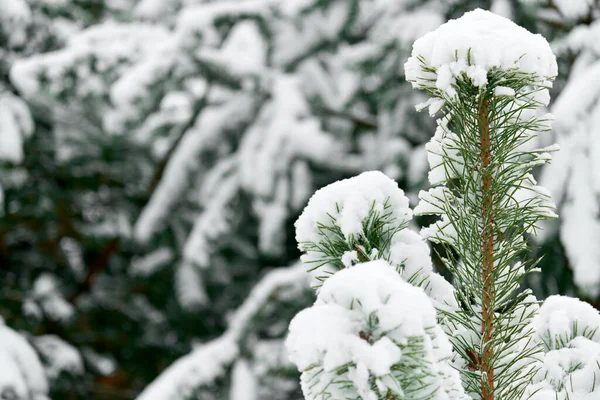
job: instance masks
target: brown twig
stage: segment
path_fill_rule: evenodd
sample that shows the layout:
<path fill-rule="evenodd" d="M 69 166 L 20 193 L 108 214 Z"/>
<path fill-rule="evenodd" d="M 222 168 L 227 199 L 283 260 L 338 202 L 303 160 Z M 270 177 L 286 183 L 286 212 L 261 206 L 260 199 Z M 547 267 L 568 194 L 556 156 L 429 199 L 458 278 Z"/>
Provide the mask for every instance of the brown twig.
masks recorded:
<path fill-rule="evenodd" d="M 173 142 L 165 155 L 158 165 L 152 177 L 146 195 L 146 203 L 151 199 L 153 194 L 161 180 L 164 174 L 165 170 L 175 151 L 182 140 L 186 132 L 193 127 L 196 122 L 198 116 L 202 109 L 206 104 L 204 98 L 196 102 L 192 116 L 183 126 L 178 126 L 172 129 L 177 129 L 176 138 Z"/>
<path fill-rule="evenodd" d="M 336 117 L 348 120 L 352 122 L 361 127 L 368 129 L 377 129 L 378 126 L 376 121 L 371 118 L 367 116 L 360 116 L 354 115 L 344 111 L 339 110 L 335 110 L 327 107 L 324 107 L 316 112 L 322 116 L 327 116 Z"/>
<path fill-rule="evenodd" d="M 112 238 L 105 246 L 94 264 L 89 268 L 85 277 L 76 290 L 68 299 L 71 303 L 75 302 L 80 295 L 90 290 L 92 284 L 98 274 L 105 269 L 112 255 L 118 251 L 120 247 L 120 238 Z"/>
<path fill-rule="evenodd" d="M 370 261 L 369 256 L 368 258 L 361 249 L 356 245 L 355 244 L 354 249 L 357 253 L 358 257 L 361 262 L 366 262 Z"/>

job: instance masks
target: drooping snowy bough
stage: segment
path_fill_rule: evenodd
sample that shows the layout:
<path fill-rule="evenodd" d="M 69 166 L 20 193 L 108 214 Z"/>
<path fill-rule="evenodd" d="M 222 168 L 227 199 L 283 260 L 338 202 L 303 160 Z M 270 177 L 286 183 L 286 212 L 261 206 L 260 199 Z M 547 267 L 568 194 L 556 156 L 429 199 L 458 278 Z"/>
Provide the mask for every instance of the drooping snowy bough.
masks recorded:
<path fill-rule="evenodd" d="M 439 220 L 421 231 L 422 239 L 407 229 L 412 213 L 401 189 L 381 173 L 370 172 L 331 185 L 316 192 L 296 224 L 299 248 L 306 253 L 301 258 L 313 275 L 318 298 L 313 306 L 297 315 L 291 323 L 287 344 L 290 357 L 302 373 L 302 388 L 306 399 L 366 399 L 370 400 L 453 399 L 513 400 L 530 399 L 591 399 L 597 397 L 596 383 L 600 376 L 599 314 L 592 307 L 575 299 L 555 296 L 541 306 L 529 290 L 519 291 L 521 278 L 535 269 L 536 261 L 528 259 L 527 235 L 536 234 L 540 220 L 557 218 L 549 192 L 535 183 L 532 168 L 550 162 L 550 152 L 558 150 L 556 146 L 536 150 L 531 143 L 538 133 L 549 130 L 552 117 L 540 111 L 549 103 L 549 89 L 557 71 L 556 60 L 546 40 L 490 12 L 476 10 L 447 23 L 415 42 L 412 55 L 405 66 L 407 80 L 430 95 L 429 101 L 416 107 L 440 115 L 435 135 L 427 146 L 431 189 L 420 193 L 416 214 L 440 216 Z M 455 289 L 433 270 L 424 238 L 444 248 L 442 260 L 453 276 Z"/>
<path fill-rule="evenodd" d="M 39 358 L 35 351 L 25 338 L 4 324 L 3 320 L 0 316 L 0 399 L 44 400 L 48 400 L 48 385 L 47 378 Z"/>

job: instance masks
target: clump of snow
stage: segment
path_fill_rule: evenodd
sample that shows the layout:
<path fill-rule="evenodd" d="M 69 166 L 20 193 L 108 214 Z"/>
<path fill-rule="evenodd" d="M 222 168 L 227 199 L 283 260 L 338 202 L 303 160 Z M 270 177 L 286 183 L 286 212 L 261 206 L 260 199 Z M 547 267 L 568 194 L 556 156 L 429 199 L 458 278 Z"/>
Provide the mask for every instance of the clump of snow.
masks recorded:
<path fill-rule="evenodd" d="M 550 296 L 541 306 L 538 314 L 534 320 L 534 326 L 538 339 L 543 342 L 546 350 L 560 349 L 569 343 L 569 341 L 578 336 L 584 336 L 591 340 L 600 343 L 600 313 L 589 304 L 574 298 L 563 296 Z"/>
<path fill-rule="evenodd" d="M 429 181 L 432 185 L 436 185 L 458 177 L 464 172 L 464 161 L 459 150 L 459 140 L 457 135 L 448 129 L 448 118 L 442 118 L 438 120 L 438 125 L 435 134 L 425 147 L 427 151 L 427 159 L 430 169 L 428 176 Z"/>
<path fill-rule="evenodd" d="M 455 310 L 459 308 L 454 295 L 454 287 L 440 275 L 433 270 L 433 265 L 430 254 L 430 248 L 416 232 L 408 229 L 404 229 L 394 235 L 391 241 L 389 253 L 383 255 L 392 265 L 396 266 L 402 278 L 413 285 L 421 287 L 430 298 L 436 309 L 441 310 Z"/>
<path fill-rule="evenodd" d="M 0 394 L 7 394 L 11 398 L 37 400 L 48 400 L 48 383 L 41 363 L 37 355 L 25 338 L 4 324 L 0 318 Z"/>
<path fill-rule="evenodd" d="M 589 304 L 576 299 L 563 296 L 550 296 L 540 308 L 533 322 L 535 333 L 533 339 L 543 347 L 543 353 L 538 371 L 534 378 L 533 383 L 528 389 L 529 395 L 537 391 L 533 399 L 540 400 L 549 398 L 562 400 L 571 399 L 595 399 L 600 395 L 600 387 L 597 383 L 600 378 L 600 313 Z"/>
<path fill-rule="evenodd" d="M 72 375 L 82 375 L 84 371 L 84 365 L 82 357 L 78 350 L 55 335 L 44 335 L 33 338 L 33 342 L 35 347 L 42 356 L 46 374 L 51 381 L 57 380 L 62 373 L 66 373 Z"/>
<path fill-rule="evenodd" d="M 34 124 L 28 107 L 22 100 L 13 94 L 0 92 L 0 133 L 0 160 L 5 160 L 17 163 L 21 162 L 24 158 L 23 145 L 24 140 L 32 134 L 34 130 Z"/>
<path fill-rule="evenodd" d="M 538 186 L 536 181 L 532 174 L 526 174 L 522 180 L 518 182 L 518 186 L 507 200 L 507 205 L 513 205 L 517 207 L 528 208 L 532 209 L 539 215 L 541 215 L 547 218 L 554 218 L 558 217 L 554 210 L 555 208 L 550 192 L 546 189 L 544 187 Z"/>
<path fill-rule="evenodd" d="M 437 322 L 435 309 L 424 291 L 405 282 L 391 265 L 380 260 L 360 264 L 336 273 L 324 283 L 313 306 L 299 313 L 290 323 L 290 333 L 286 342 L 291 359 L 302 372 L 301 384 L 306 399 L 318 399 L 325 392 L 331 394 L 332 399 L 354 398 L 358 396 L 364 399 L 377 399 L 388 394 L 418 396 L 428 392 L 432 399 L 463 399 L 464 395 L 457 372 L 449 366 L 448 360 L 452 355 L 452 347 Z M 408 372 L 415 362 L 420 362 L 423 368 Z M 375 386 L 371 385 L 371 379 L 375 382 Z"/>
<path fill-rule="evenodd" d="M 437 214 L 441 214 L 445 212 L 445 208 L 455 197 L 447 187 L 443 186 L 439 186 L 432 188 L 428 191 L 420 191 L 419 196 L 420 201 L 418 205 L 415 209 L 415 213 L 419 215 Z"/>
<path fill-rule="evenodd" d="M 540 35 L 533 34 L 508 19 L 480 9 L 466 13 L 460 18 L 448 22 L 417 40 L 413 46 L 412 55 L 405 65 L 406 78 L 417 88 L 437 91 L 444 96 L 452 97 L 457 93 L 453 86 L 457 77 L 464 75 L 469 78 L 474 86 L 482 87 L 488 83 L 487 74 L 494 69 L 535 75 L 541 85 L 549 85 L 548 80 L 557 75 L 557 66 L 555 57 L 547 41 Z"/>
<path fill-rule="evenodd" d="M 340 230 L 344 238 L 348 241 L 353 241 L 364 233 L 363 226 L 370 215 L 375 212 L 381 215 L 389 215 L 387 224 L 384 228 L 406 224 L 412 216 L 408 200 L 396 183 L 379 171 L 369 171 L 355 177 L 339 181 L 329 185 L 319 190 L 312 196 L 303 212 L 295 224 L 296 230 L 296 238 L 302 251 L 306 248 L 305 243 L 320 243 L 327 234 L 319 227 L 335 224 Z"/>
<path fill-rule="evenodd" d="M 495 96 L 501 96 L 514 97 L 515 95 L 515 90 L 509 87 L 503 86 L 497 86 L 494 88 L 494 92 Z"/>
<path fill-rule="evenodd" d="M 48 273 L 44 273 L 35 280 L 32 291 L 34 300 L 40 305 L 44 313 L 49 319 L 57 321 L 69 321 L 73 316 L 75 311 L 73 305 L 65 299 L 59 289 L 59 284 L 56 277 Z"/>

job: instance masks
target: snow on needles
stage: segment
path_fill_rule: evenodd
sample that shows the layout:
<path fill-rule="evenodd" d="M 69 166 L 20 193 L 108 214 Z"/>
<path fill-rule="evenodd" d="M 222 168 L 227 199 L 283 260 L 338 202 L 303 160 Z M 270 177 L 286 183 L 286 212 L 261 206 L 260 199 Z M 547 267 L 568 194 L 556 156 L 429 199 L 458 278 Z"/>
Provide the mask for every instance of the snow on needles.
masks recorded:
<path fill-rule="evenodd" d="M 174 400 L 189 397 L 198 389 L 212 384 L 217 378 L 221 377 L 240 355 L 240 347 L 248 337 L 249 327 L 260 311 L 264 309 L 265 305 L 279 295 L 289 294 L 289 290 L 302 290 L 307 284 L 304 271 L 301 265 L 297 264 L 289 267 L 275 269 L 266 274 L 254 288 L 238 309 L 231 315 L 227 329 L 224 334 L 217 338 L 202 344 L 197 347 L 190 353 L 182 357 L 161 373 L 159 377 L 144 389 L 136 400 Z"/>
<path fill-rule="evenodd" d="M 448 22 L 417 40 L 413 46 L 412 55 L 405 65 L 406 78 L 415 88 L 437 90 L 451 97 L 456 93 L 452 85 L 458 76 L 465 74 L 475 86 L 481 87 L 487 84 L 487 73 L 494 69 L 518 71 L 522 73 L 536 75 L 542 84 L 549 84 L 545 81 L 557 75 L 557 63 L 548 43 L 541 35 L 532 34 L 508 19 L 480 9 L 465 14 L 460 18 Z"/>
<path fill-rule="evenodd" d="M 586 400 L 597 399 L 600 395 L 600 387 L 597 383 L 600 378 L 600 313 L 589 304 L 576 299 L 563 296 L 551 296 L 543 304 L 533 322 L 535 333 L 533 340 L 541 344 L 543 351 L 540 368 L 527 392 L 529 394 L 536 393 L 529 399 L 536 400 L 543 400 L 548 399 L 565 400 L 569 399 Z"/>
<path fill-rule="evenodd" d="M 313 195 L 304 211 L 295 224 L 297 243 L 315 242 L 320 240 L 319 224 L 328 224 L 333 217 L 347 241 L 363 233 L 363 222 L 373 210 L 382 214 L 387 210 L 390 214 L 390 220 L 401 222 L 410 220 L 412 215 L 407 198 L 395 182 L 379 171 L 369 171 L 352 178 L 339 181 L 318 191 Z"/>
<path fill-rule="evenodd" d="M 395 181 L 378 171 L 369 171 L 352 178 L 335 182 L 317 191 L 312 197 L 296 224 L 296 238 L 299 244 L 299 249 L 306 253 L 300 258 L 311 270 L 313 287 L 318 287 L 320 283 L 338 270 L 351 267 L 358 263 L 372 260 L 385 259 L 395 266 L 403 279 L 410 283 L 423 288 L 433 301 L 436 308 L 457 308 L 452 285 L 434 271 L 428 247 L 418 234 L 406 228 L 412 216 L 408 200 Z"/>
<path fill-rule="evenodd" d="M 47 400 L 48 384 L 42 365 L 34 350 L 22 336 L 4 324 L 0 317 L 0 394 L 14 395 L 11 398 L 37 400 Z"/>
<path fill-rule="evenodd" d="M 375 400 L 387 394 L 395 394 L 403 398 L 419 398 L 427 392 L 430 399 L 460 399 L 464 397 L 457 372 L 450 367 L 447 360 L 452 356 L 452 348 L 447 338 L 437 323 L 435 309 L 424 292 L 404 281 L 393 267 L 384 261 L 380 260 L 360 264 L 337 273 L 325 282 L 314 305 L 298 314 L 290 323 L 290 333 L 286 342 L 291 359 L 302 372 L 301 383 L 305 398 L 309 400 L 321 398 L 325 389 L 333 399 L 360 398 L 367 400 Z M 415 358 L 420 360 L 422 368 L 414 368 Z"/>

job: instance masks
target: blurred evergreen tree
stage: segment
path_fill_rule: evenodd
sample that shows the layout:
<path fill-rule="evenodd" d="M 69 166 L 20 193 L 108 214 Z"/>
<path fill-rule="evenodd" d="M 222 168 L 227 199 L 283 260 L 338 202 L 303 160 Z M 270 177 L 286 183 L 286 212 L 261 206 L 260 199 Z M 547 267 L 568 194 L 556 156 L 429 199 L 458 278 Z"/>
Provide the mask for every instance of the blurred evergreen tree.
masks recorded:
<path fill-rule="evenodd" d="M 5 15 L 3 6 L 12 0 L 0 0 L 0 205 L 0 312 L 8 325 L 28 335 L 46 367 L 54 399 L 92 398 L 103 399 L 134 398 L 146 388 L 140 398 L 301 399 L 295 367 L 288 363 L 281 346 L 291 316 L 314 301 L 298 265 L 293 224 L 312 193 L 321 186 L 366 170 L 379 169 L 398 181 L 415 205 L 417 192 L 426 185 L 427 164 L 424 146 L 434 128 L 431 119 L 414 112 L 414 104 L 425 99 L 404 82 L 402 69 L 414 40 L 449 19 L 478 6 L 509 15 L 531 30 L 543 32 L 550 39 L 563 37 L 562 29 L 536 13 L 551 6 L 516 0 L 473 1 L 463 0 L 246 0 L 242 1 L 160 0 L 129 1 L 29 0 Z M 562 276 L 569 276 L 564 251 L 549 238 L 546 261 Z M 571 281 L 552 288 L 553 277 L 547 273 L 540 289 L 546 293 L 574 291 Z"/>

